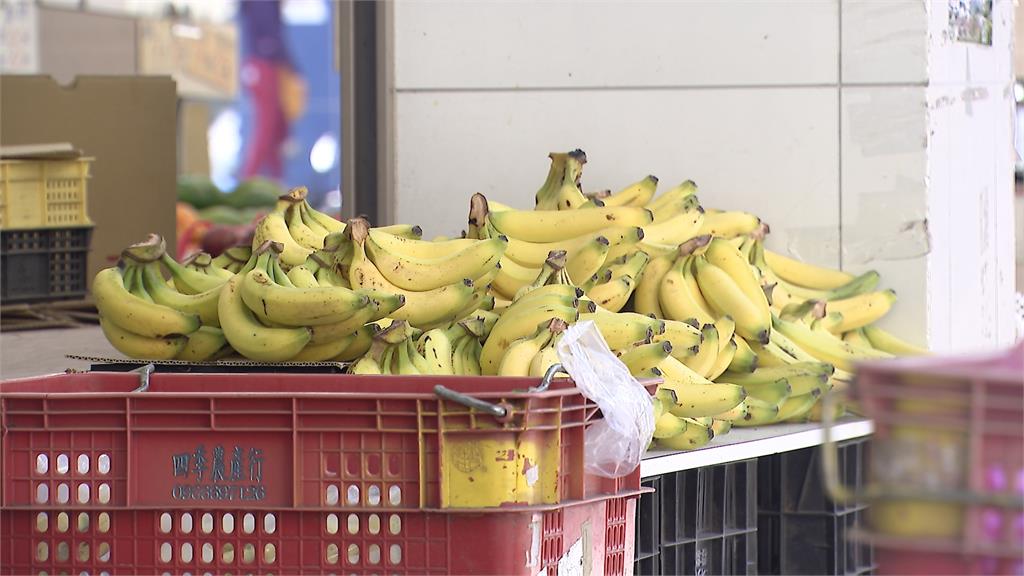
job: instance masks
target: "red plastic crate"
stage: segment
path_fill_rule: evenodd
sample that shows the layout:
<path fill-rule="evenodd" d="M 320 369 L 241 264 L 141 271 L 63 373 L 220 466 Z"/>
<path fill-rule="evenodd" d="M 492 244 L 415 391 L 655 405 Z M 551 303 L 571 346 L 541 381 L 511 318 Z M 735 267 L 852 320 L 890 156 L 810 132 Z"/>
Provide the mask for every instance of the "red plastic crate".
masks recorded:
<path fill-rule="evenodd" d="M 585 540 L 609 554 L 605 573 L 615 573 L 631 563 L 634 497 L 639 491 L 639 471 L 618 481 L 590 476 L 583 470 L 583 432 L 599 411 L 568 379 L 555 380 L 546 392 L 527 392 L 537 379 L 398 377 L 266 374 L 152 374 L 144 392 L 137 374 L 92 372 L 0 382 L 0 439 L 1 571 L 12 573 L 64 570 L 102 572 L 109 560 L 111 571 L 153 571 L 224 572 L 229 564 L 247 572 L 392 571 L 412 573 L 532 573 L 572 550 L 576 530 L 590 530 Z M 435 397 L 432 389 L 437 384 L 507 407 L 508 417 L 499 419 Z M 212 552 L 223 563 L 226 544 L 241 564 L 202 562 Z M 332 535 L 344 561 L 351 545 L 355 561 L 331 563 Z M 188 536 L 205 526 L 210 514 L 215 525 L 206 541 Z M 241 526 L 228 533 L 221 524 L 225 513 Z M 174 530 L 163 533 L 165 513 Z M 80 515 L 88 529 L 77 531 Z M 393 521 L 406 528 L 390 532 Z M 330 534 L 333 521 L 342 527 Z"/>
<path fill-rule="evenodd" d="M 867 416 L 875 421 L 870 479 L 878 491 L 891 493 L 892 487 L 910 489 L 896 500 L 884 499 L 872 505 L 872 533 L 864 535 L 878 547 L 881 573 L 934 573 L 939 562 L 955 573 L 1007 573 L 1008 566 L 1024 567 L 1024 342 L 1001 354 L 943 359 L 921 357 L 860 365 L 853 392 Z M 927 524 L 898 518 L 913 514 L 938 514 Z M 929 495 L 927 500 L 914 500 L 913 494 Z M 907 571 L 916 561 L 919 570 Z M 920 527 L 931 533 L 914 532 Z"/>

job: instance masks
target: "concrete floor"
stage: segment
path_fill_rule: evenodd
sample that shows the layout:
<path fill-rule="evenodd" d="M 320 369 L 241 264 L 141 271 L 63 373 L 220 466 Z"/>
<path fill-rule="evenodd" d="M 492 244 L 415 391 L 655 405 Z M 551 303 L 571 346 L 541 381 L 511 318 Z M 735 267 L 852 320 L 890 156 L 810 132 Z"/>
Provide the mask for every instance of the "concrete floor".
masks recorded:
<path fill-rule="evenodd" d="M 123 358 L 107 341 L 98 326 L 89 326 L 80 328 L 18 331 L 0 333 L 0 380 L 46 374 L 59 373 L 71 368 L 82 370 L 88 369 L 90 363 L 66 358 L 67 354 L 98 357 L 115 358 Z"/>

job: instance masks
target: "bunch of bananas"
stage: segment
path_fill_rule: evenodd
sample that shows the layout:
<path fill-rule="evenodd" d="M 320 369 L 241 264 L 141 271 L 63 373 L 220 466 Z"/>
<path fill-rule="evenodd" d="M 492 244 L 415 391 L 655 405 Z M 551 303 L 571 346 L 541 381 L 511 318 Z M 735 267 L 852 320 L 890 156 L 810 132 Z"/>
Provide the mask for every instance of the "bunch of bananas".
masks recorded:
<path fill-rule="evenodd" d="M 373 226 L 361 217 L 342 223 L 310 207 L 304 187 L 291 190 L 257 226 L 252 246 L 233 247 L 213 260 L 203 253 L 179 264 L 167 255 L 158 237 L 128 248 L 123 255 L 124 267 L 102 271 L 93 286 L 105 334 L 123 354 L 139 358 L 211 360 L 236 352 L 259 362 L 346 360 L 355 374 L 540 376 L 557 361 L 556 347 L 567 325 L 592 320 L 611 349 L 636 377 L 662 380 L 654 399 L 656 447 L 679 450 L 696 449 L 734 426 L 755 426 L 820 417 L 822 394 L 847 386 L 855 361 L 926 353 L 875 326 L 896 301 L 892 290 L 877 290 L 880 278 L 874 271 L 855 276 L 797 261 L 764 247 L 768 226 L 751 213 L 703 208 L 692 180 L 656 195 L 659 179 L 649 175 L 615 192 L 582 193 L 581 180 L 587 155 L 575 150 L 550 154 L 551 166 L 531 209 L 520 210 L 473 194 L 467 228 L 461 238 L 424 241 L 418 225 Z"/>

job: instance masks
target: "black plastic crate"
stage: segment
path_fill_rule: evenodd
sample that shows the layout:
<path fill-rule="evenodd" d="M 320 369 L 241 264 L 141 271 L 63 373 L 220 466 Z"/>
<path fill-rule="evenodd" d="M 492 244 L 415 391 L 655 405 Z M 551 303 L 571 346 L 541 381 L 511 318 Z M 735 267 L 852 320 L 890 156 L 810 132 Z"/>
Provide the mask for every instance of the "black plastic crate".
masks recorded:
<path fill-rule="evenodd" d="M 756 512 L 757 460 L 738 462 L 671 473 L 647 480 L 643 483 L 656 489 L 655 494 L 642 497 L 638 509 L 635 574 L 641 575 L 660 574 L 757 574 L 757 521 Z"/>
<path fill-rule="evenodd" d="M 758 569 L 763 574 L 859 575 L 872 573 L 875 568 L 872 548 L 868 545 L 849 540 L 846 536 L 866 520 L 866 507 L 862 505 L 844 505 L 828 499 L 820 469 L 821 446 L 760 458 L 758 466 Z M 858 487 L 863 486 L 868 444 L 866 438 L 839 443 L 839 474 L 845 484 Z"/>
<path fill-rule="evenodd" d="M 12 230 L 0 230 L 0 299 L 4 304 L 58 300 L 83 297 L 87 292 L 87 261 L 92 227 L 74 227 L 70 228 Z"/>

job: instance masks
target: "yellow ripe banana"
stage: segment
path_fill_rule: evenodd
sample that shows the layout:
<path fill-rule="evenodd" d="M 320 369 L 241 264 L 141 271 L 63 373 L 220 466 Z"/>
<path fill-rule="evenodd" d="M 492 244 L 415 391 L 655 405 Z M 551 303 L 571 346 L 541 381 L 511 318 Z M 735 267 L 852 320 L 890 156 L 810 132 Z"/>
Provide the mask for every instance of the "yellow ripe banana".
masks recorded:
<path fill-rule="evenodd" d="M 666 317 L 660 305 L 659 296 L 660 286 L 663 278 L 673 264 L 673 259 L 668 256 L 661 256 L 652 259 L 648 264 L 634 291 L 634 300 L 633 307 L 636 312 L 646 315 L 652 315 L 659 318 Z"/>
<path fill-rule="evenodd" d="M 614 278 L 610 281 L 605 283 L 599 284 L 587 291 L 587 297 L 594 301 L 600 307 L 613 312 L 618 312 L 623 308 L 631 295 L 635 286 L 635 282 L 632 276 L 625 275 L 618 278 Z"/>
<path fill-rule="evenodd" d="M 728 211 L 724 212 L 710 212 L 706 213 L 698 235 L 708 234 L 719 237 L 731 238 L 752 233 L 761 225 L 760 219 L 752 214 L 736 211 Z"/>
<path fill-rule="evenodd" d="M 818 266 L 790 258 L 784 255 L 768 250 L 764 250 L 764 257 L 767 264 L 779 277 L 791 283 L 808 288 L 823 290 L 829 290 L 841 287 L 854 279 L 853 275 L 838 270 L 834 270 Z"/>
<path fill-rule="evenodd" d="M 399 362 L 402 368 L 399 373 L 408 374 L 430 374 L 431 367 L 424 357 L 417 350 L 413 340 L 411 338 L 398 345 Z"/>
<path fill-rule="evenodd" d="M 731 421 L 725 420 L 714 420 L 711 426 L 713 432 L 715 437 L 719 437 L 723 436 L 728 433 L 732 429 L 732 425 Z"/>
<path fill-rule="evenodd" d="M 610 245 L 608 239 L 602 236 L 597 236 L 578 250 L 571 256 L 567 256 L 566 270 L 575 285 L 581 284 L 595 274 L 604 264 Z"/>
<path fill-rule="evenodd" d="M 698 374 L 710 380 L 712 370 L 715 366 L 719 353 L 718 334 L 717 329 L 714 324 L 706 324 L 701 328 L 702 337 L 702 341 L 696 354 L 681 359 L 682 363 Z"/>
<path fill-rule="evenodd" d="M 802 395 L 794 395 L 789 398 L 779 406 L 778 420 L 783 422 L 790 421 L 803 421 L 817 402 L 821 394 L 821 390 L 816 390 Z"/>
<path fill-rule="evenodd" d="M 815 390 L 823 389 L 834 372 L 834 368 L 831 364 L 818 362 L 796 362 L 785 366 L 766 366 L 749 373 L 727 372 L 721 376 L 722 380 L 745 386 L 756 386 L 762 384 L 775 382 L 780 379 L 786 379 L 790 386 L 792 395 L 803 395 Z"/>
<path fill-rule="evenodd" d="M 688 261 L 684 266 L 682 277 L 688 288 L 689 292 L 697 306 L 710 318 L 715 318 L 717 315 L 711 306 L 704 297 L 701 291 L 695 275 L 695 262 L 696 256 L 691 256 Z"/>
<path fill-rule="evenodd" d="M 197 330 L 200 325 L 200 318 L 197 314 L 181 312 L 170 307 L 145 300 L 130 293 L 126 287 L 120 270 L 115 267 L 101 270 L 93 280 L 92 293 L 98 311 L 112 323 L 122 327 L 129 327 L 133 333 L 152 338 L 159 338 L 174 335 L 187 335 Z"/>
<path fill-rule="evenodd" d="M 322 287 L 330 286 L 346 288 L 352 288 L 346 276 L 342 276 L 334 270 L 326 267 L 320 267 L 315 274 L 317 284 Z"/>
<path fill-rule="evenodd" d="M 680 203 L 686 198 L 695 194 L 697 189 L 696 185 L 692 181 L 688 180 L 679 185 L 661 194 L 649 202 L 646 206 L 654 214 L 654 222 L 658 222 L 668 215 L 674 214 L 674 206 Z"/>
<path fill-rule="evenodd" d="M 288 271 L 287 276 L 294 286 L 301 288 L 318 288 L 319 284 L 316 279 L 315 275 L 304 265 L 302 265 L 293 267 Z"/>
<path fill-rule="evenodd" d="M 353 333 L 354 337 L 346 348 L 344 348 L 337 356 L 330 358 L 335 361 L 349 362 L 353 361 L 367 353 L 372 344 L 375 333 L 375 325 L 369 324 L 364 324 Z"/>
<path fill-rule="evenodd" d="M 732 422 L 746 418 L 748 414 L 748 408 L 746 402 L 746 396 L 745 399 L 734 407 L 728 410 L 713 416 L 715 420 L 730 422 Z"/>
<path fill-rule="evenodd" d="M 551 366 L 560 363 L 555 343 L 558 336 L 556 335 L 548 345 L 543 348 L 535 355 L 530 364 L 529 373 L 529 377 L 543 377 Z"/>
<path fill-rule="evenodd" d="M 523 266 L 508 258 L 503 258 L 500 263 L 500 268 L 492 283 L 492 290 L 506 300 L 513 300 L 519 291 L 533 282 L 541 272 L 542 268 L 530 268 Z"/>
<path fill-rule="evenodd" d="M 612 272 L 611 280 L 627 276 L 631 276 L 634 280 L 641 279 L 650 260 L 650 256 L 645 252 L 641 251 L 637 251 L 626 257 L 623 262 L 604 266 Z"/>
<path fill-rule="evenodd" d="M 195 362 L 213 361 L 232 351 L 221 329 L 210 326 L 202 326 L 196 331 L 189 335 L 187 344 L 175 357 L 174 359 Z"/>
<path fill-rule="evenodd" d="M 831 363 L 838 369 L 846 371 L 852 371 L 853 363 L 859 360 L 864 360 L 888 357 L 889 355 L 881 352 L 856 349 L 849 344 L 830 334 L 819 331 L 815 331 L 802 323 L 783 320 L 773 316 L 773 327 L 798 347 L 821 361 Z"/>
<path fill-rule="evenodd" d="M 690 257 L 685 256 L 678 258 L 663 278 L 659 290 L 659 301 L 666 318 L 679 321 L 694 319 L 702 325 L 712 323 L 714 319 L 709 311 L 704 309 L 697 299 L 700 292 L 694 292 L 685 278 L 690 261 Z"/>
<path fill-rule="evenodd" d="M 535 210 L 566 210 L 578 208 L 588 201 L 579 188 L 579 180 L 582 173 L 582 168 L 586 161 L 586 154 L 581 150 L 577 149 L 567 153 L 550 153 L 551 164 L 545 182 L 535 195 Z"/>
<path fill-rule="evenodd" d="M 727 348 L 735 333 L 735 322 L 731 316 L 726 315 L 718 318 L 714 323 L 718 333 L 719 345 L 719 352 L 723 351 Z"/>
<path fill-rule="evenodd" d="M 642 207 L 652 200 L 655 193 L 659 179 L 653 175 L 649 175 L 644 178 L 630 185 L 619 191 L 601 199 L 605 206 L 627 206 Z"/>
<path fill-rule="evenodd" d="M 285 218 L 290 235 L 298 244 L 307 249 L 312 250 L 317 250 L 323 248 L 323 244 L 325 233 L 323 235 L 319 234 L 313 230 L 302 220 L 300 204 L 293 204 L 285 210 Z"/>
<path fill-rule="evenodd" d="M 458 353 L 460 357 L 459 364 L 461 367 L 459 374 L 477 376 L 481 375 L 480 357 L 481 351 L 481 344 L 476 338 L 470 337 L 466 337 L 464 346 L 460 346 Z"/>
<path fill-rule="evenodd" d="M 175 358 L 184 349 L 188 342 L 188 336 L 176 335 L 165 337 L 154 337 L 144 336 L 130 332 L 100 314 L 100 325 L 104 335 L 114 348 L 129 358 L 156 360 L 166 360 Z"/>
<path fill-rule="evenodd" d="M 507 242 L 502 236 L 488 240 L 478 241 L 473 245 L 443 257 L 427 259 L 406 256 L 386 249 L 375 242 L 371 236 L 365 241 L 365 250 L 368 257 L 387 280 L 399 288 L 421 292 L 434 289 L 457 282 L 464 278 L 474 279 L 494 269 L 503 255 Z"/>
<path fill-rule="evenodd" d="M 226 283 L 220 295 L 219 314 L 222 329 L 228 341 L 234 349 L 247 358 L 258 361 L 269 362 L 287 361 L 298 354 L 310 341 L 312 333 L 308 327 L 290 328 L 270 328 L 262 325 L 243 301 L 241 293 L 242 275 L 237 275 Z"/>
<path fill-rule="evenodd" d="M 842 334 L 842 339 L 847 342 L 855 346 L 863 348 L 874 348 L 874 347 L 864 334 L 863 328 L 851 330 Z"/>
<path fill-rule="evenodd" d="M 183 294 L 168 286 L 160 274 L 158 265 L 154 263 L 141 267 L 142 281 L 148 294 L 155 303 L 163 305 L 185 313 L 198 315 L 202 324 L 219 328 L 218 307 L 219 295 L 222 285 L 200 294 Z"/>
<path fill-rule="evenodd" d="M 552 336 L 552 331 L 546 326 L 542 326 L 536 334 L 518 339 L 510 344 L 504 353 L 499 364 L 498 371 L 498 376 L 509 376 L 526 377 L 530 375 L 530 369 L 533 360 L 550 341 Z"/>
<path fill-rule="evenodd" d="M 668 411 L 679 417 L 700 417 L 711 416 L 729 411 L 743 402 L 747 395 L 743 387 L 731 384 L 677 385 L 666 382 L 659 387 L 657 395 L 666 406 Z"/>
<path fill-rule="evenodd" d="M 309 212 L 311 208 L 307 202 L 302 202 L 296 206 L 303 224 L 307 226 L 310 230 L 316 234 L 319 239 L 319 244 L 322 248 L 324 239 L 333 230 L 329 230 L 313 217 Z"/>
<path fill-rule="evenodd" d="M 592 320 L 611 350 L 624 349 L 646 340 L 665 330 L 665 322 L 634 313 L 609 313 L 600 311 L 593 313 L 580 314 L 579 321 Z"/>
<path fill-rule="evenodd" d="M 414 240 L 422 240 L 422 229 L 419 225 L 399 224 L 384 226 L 378 227 L 375 229 L 383 233 L 403 238 Z"/>
<path fill-rule="evenodd" d="M 673 216 L 666 217 L 659 221 L 648 225 L 644 227 L 645 236 L 643 241 L 646 243 L 676 246 L 698 235 L 701 229 L 705 216 L 703 209 L 696 202 L 696 197 L 690 197 L 694 205 L 688 209 Z"/>
<path fill-rule="evenodd" d="M 837 312 L 842 314 L 842 321 L 836 326 L 829 330 L 836 334 L 864 327 L 874 323 L 888 313 L 896 299 L 896 294 L 892 289 L 883 291 L 871 292 L 844 299 L 828 301 L 827 307 L 828 313 Z"/>
<path fill-rule="evenodd" d="M 659 366 L 666 358 L 669 358 L 673 348 L 671 343 L 667 342 L 658 342 L 635 346 L 626 350 L 619 356 L 619 360 L 625 364 L 632 374 L 641 374 L 654 368 Z"/>
<path fill-rule="evenodd" d="M 282 213 L 276 211 L 272 211 L 262 218 L 257 224 L 252 245 L 254 250 L 263 244 L 267 239 L 283 244 L 283 250 L 280 255 L 281 261 L 290 266 L 303 264 L 308 257 L 314 251 L 299 244 L 292 235 Z"/>
<path fill-rule="evenodd" d="M 227 281 L 217 276 L 211 276 L 184 266 L 179 263 L 165 253 L 161 257 L 161 261 L 168 269 L 171 275 L 174 286 L 181 292 L 185 294 L 199 294 L 221 286 Z"/>
<path fill-rule="evenodd" d="M 758 279 L 753 273 L 749 261 L 745 259 L 737 249 L 726 241 L 720 238 L 715 238 L 709 244 L 705 253 L 706 260 L 719 268 L 729 275 L 740 289 L 747 297 L 761 312 L 763 318 L 769 318 L 770 314 L 768 301 Z"/>
<path fill-rule="evenodd" d="M 756 369 L 760 362 L 760 357 L 742 337 L 735 335 L 733 341 L 737 347 L 732 359 L 728 365 L 727 369 L 734 372 L 745 373 L 750 372 Z"/>
<path fill-rule="evenodd" d="M 369 232 L 369 238 L 382 249 L 392 253 L 397 256 L 427 260 L 445 258 L 453 254 L 478 244 L 480 240 L 468 239 L 456 239 L 438 242 L 419 240 L 398 236 L 384 232 L 379 228 L 372 228 Z"/>
<path fill-rule="evenodd" d="M 576 308 L 557 305 L 549 305 L 535 306 L 528 304 L 524 306 L 514 303 L 502 315 L 493 326 L 484 344 L 480 354 L 481 373 L 485 375 L 497 375 L 500 361 L 505 351 L 513 341 L 536 332 L 541 322 L 548 322 L 554 317 L 569 323 L 573 323 L 578 319 L 579 313 Z"/>
<path fill-rule="evenodd" d="M 728 367 L 731 363 L 736 353 L 738 346 L 733 339 L 729 339 L 725 348 L 718 351 L 716 360 L 707 374 L 706 377 L 711 380 L 716 380 Z"/>
<path fill-rule="evenodd" d="M 733 425 L 740 427 L 760 426 L 770 424 L 778 421 L 779 407 L 778 403 L 772 403 L 763 401 L 748 395 L 745 401 L 747 409 L 747 415 L 741 419 L 733 420 Z"/>
<path fill-rule="evenodd" d="M 290 359 L 291 362 L 320 362 L 333 360 L 349 347 L 356 337 L 354 332 L 350 335 L 334 341 L 320 344 L 308 344 L 295 356 Z"/>
<path fill-rule="evenodd" d="M 701 292 L 714 310 L 719 314 L 732 316 L 735 321 L 736 332 L 746 339 L 763 343 L 768 341 L 771 330 L 771 316 L 767 308 L 763 309 L 756 303 L 751 301 L 747 293 L 739 287 L 734 278 L 717 266 L 710 263 L 705 257 L 696 257 L 695 262 L 696 276 Z"/>
<path fill-rule="evenodd" d="M 687 425 L 683 433 L 672 437 L 658 439 L 657 445 L 662 448 L 672 450 L 693 450 L 704 446 L 710 442 L 714 437 L 714 432 L 710 427 L 692 419 L 686 419 Z"/>
<path fill-rule="evenodd" d="M 773 381 L 750 381 L 743 385 L 749 397 L 758 399 L 767 403 L 778 405 L 787 399 L 792 393 L 792 388 L 786 378 L 780 378 Z"/>
<path fill-rule="evenodd" d="M 628 226 L 645 226 L 651 222 L 652 216 L 648 209 L 632 207 L 602 207 L 576 211 L 528 211 L 512 210 L 492 213 L 488 216 L 495 228 L 508 236 L 532 242 L 550 242 L 563 240 L 582 235 L 595 233 L 609 225 Z"/>
<path fill-rule="evenodd" d="M 366 324 L 387 317 L 406 304 L 404 296 L 396 294 L 389 294 L 372 291 L 363 291 L 369 297 L 369 304 L 355 313 L 349 318 L 337 323 L 312 327 L 312 333 L 311 344 L 321 344 L 345 337 Z"/>
<path fill-rule="evenodd" d="M 674 320 L 664 320 L 665 329 L 663 333 L 654 335 L 654 341 L 668 341 L 672 343 L 673 347 L 673 355 L 678 358 L 684 358 L 696 354 L 703 340 L 703 335 L 701 331 L 688 323 Z"/>
<path fill-rule="evenodd" d="M 656 418 L 653 434 L 653 438 L 660 440 L 668 438 L 677 437 L 685 433 L 687 426 L 687 421 L 668 412 L 664 412 Z"/>
<path fill-rule="evenodd" d="M 898 356 L 928 355 L 929 351 L 925 349 L 904 341 L 880 328 L 873 326 L 865 326 L 863 330 L 864 335 L 873 348 Z"/>
<path fill-rule="evenodd" d="M 695 372 L 677 359 L 671 356 L 661 362 L 657 367 L 662 373 L 667 382 L 669 380 L 681 385 L 703 385 L 712 383 L 707 379 Z"/>
<path fill-rule="evenodd" d="M 452 375 L 456 374 L 453 362 L 454 349 L 452 341 L 447 331 L 439 328 L 435 328 L 424 333 L 421 337 L 422 354 L 426 361 L 429 374 L 442 375 Z"/>
<path fill-rule="evenodd" d="M 240 289 L 245 304 L 259 316 L 264 316 L 272 322 L 288 326 L 315 326 L 338 323 L 349 318 L 358 310 L 366 306 L 370 300 L 366 295 L 340 287 L 288 288 L 275 283 L 266 272 L 257 268 L 247 273 L 242 279 Z"/>

